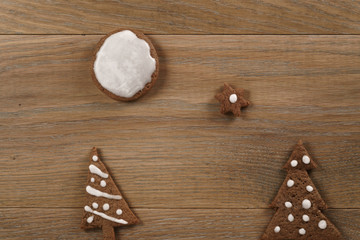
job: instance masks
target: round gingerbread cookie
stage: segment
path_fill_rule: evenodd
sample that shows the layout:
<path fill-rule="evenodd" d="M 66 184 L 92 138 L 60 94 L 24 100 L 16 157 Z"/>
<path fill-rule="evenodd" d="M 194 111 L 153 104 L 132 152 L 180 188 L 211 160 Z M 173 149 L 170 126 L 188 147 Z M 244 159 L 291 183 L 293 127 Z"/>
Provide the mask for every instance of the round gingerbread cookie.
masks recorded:
<path fill-rule="evenodd" d="M 157 80 L 159 69 L 159 60 L 155 49 L 150 40 L 141 32 L 133 30 L 117 30 L 110 33 L 101 39 L 97 45 L 93 56 L 92 67 L 92 77 L 97 87 L 108 96 L 116 100 L 123 101 L 129 101 L 136 100 L 150 90 Z"/>

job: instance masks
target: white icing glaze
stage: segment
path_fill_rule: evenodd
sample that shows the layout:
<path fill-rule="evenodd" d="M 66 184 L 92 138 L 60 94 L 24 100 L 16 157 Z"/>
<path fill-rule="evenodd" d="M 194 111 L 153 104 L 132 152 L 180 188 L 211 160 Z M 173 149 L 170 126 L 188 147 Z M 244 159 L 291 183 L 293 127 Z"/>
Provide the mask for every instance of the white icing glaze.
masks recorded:
<path fill-rule="evenodd" d="M 327 225 L 326 221 L 325 220 L 321 220 L 320 222 L 319 220 L 318 227 L 321 229 L 326 229 Z"/>
<path fill-rule="evenodd" d="M 292 207 L 292 203 L 288 201 L 284 203 L 286 204 L 285 205 L 287 208 L 291 208 Z"/>
<path fill-rule="evenodd" d="M 298 161 L 296 160 L 292 160 L 291 162 L 291 166 L 294 167 L 296 167 L 298 165 Z"/>
<path fill-rule="evenodd" d="M 96 174 L 103 178 L 108 178 L 108 174 L 102 172 L 99 168 L 92 164 L 89 166 L 89 168 L 90 172 L 94 174 Z"/>
<path fill-rule="evenodd" d="M 229 101 L 232 103 L 236 103 L 237 99 L 237 95 L 235 94 L 231 94 L 229 97 Z"/>
<path fill-rule="evenodd" d="M 305 209 L 309 209 L 311 207 L 311 203 L 310 200 L 306 199 L 305 198 L 302 202 L 302 207 Z"/>
<path fill-rule="evenodd" d="M 96 162 L 97 160 L 98 162 L 98 156 L 94 155 L 92 156 L 92 160 Z"/>
<path fill-rule="evenodd" d="M 124 224 L 128 224 L 128 222 L 122 219 L 117 219 L 109 216 L 101 212 L 95 211 L 97 210 L 93 210 L 88 206 L 86 206 L 84 207 L 85 211 L 92 213 L 101 217 L 108 220 L 118 223 Z"/>
<path fill-rule="evenodd" d="M 122 210 L 121 209 L 117 209 L 116 212 L 117 215 L 121 215 L 122 214 Z"/>
<path fill-rule="evenodd" d="M 307 188 L 306 189 L 308 192 L 312 192 L 313 191 L 313 187 L 309 185 L 305 187 Z"/>
<path fill-rule="evenodd" d="M 291 214 L 288 215 L 288 220 L 289 222 L 293 222 L 294 220 L 294 216 Z"/>
<path fill-rule="evenodd" d="M 108 209 L 109 211 L 109 204 L 107 203 L 106 202 L 103 206 L 103 210 L 107 211 Z"/>
<path fill-rule="evenodd" d="M 92 184 L 93 183 L 95 182 L 95 178 L 92 177 L 91 180 Z"/>
<path fill-rule="evenodd" d="M 144 87 L 147 83 L 151 82 L 151 77 L 156 68 L 156 62 L 150 53 L 150 45 L 144 40 L 139 38 L 132 32 L 128 30 L 115 33 L 107 38 L 97 53 L 95 62 L 94 63 L 94 72 L 98 81 L 104 88 L 118 96 L 129 98 L 133 96 Z"/>
<path fill-rule="evenodd" d="M 103 188 L 104 187 L 106 186 L 106 182 L 103 180 L 101 180 L 100 184 Z"/>
<path fill-rule="evenodd" d="M 92 207 L 96 209 L 98 208 L 98 205 L 95 201 L 93 204 L 92 202 Z"/>
<path fill-rule="evenodd" d="M 294 181 L 290 179 L 287 181 L 287 186 L 290 187 L 292 187 L 294 185 Z"/>
<path fill-rule="evenodd" d="M 304 222 L 308 222 L 310 219 L 308 215 L 304 214 L 302 217 L 302 218 Z"/>
<path fill-rule="evenodd" d="M 306 230 L 304 228 L 300 228 L 302 229 L 299 229 L 299 234 L 301 235 L 305 235 L 306 234 Z"/>
<path fill-rule="evenodd" d="M 94 216 L 91 216 L 87 218 L 87 221 L 88 223 L 92 223 L 93 222 Z"/>
<path fill-rule="evenodd" d="M 274 229 L 275 234 L 276 233 L 280 232 L 280 226 L 276 226 Z"/>
<path fill-rule="evenodd" d="M 87 192 L 91 195 L 98 197 L 102 197 L 110 199 L 121 199 L 123 198 L 119 195 L 114 195 L 102 192 L 96 189 L 91 187 L 92 186 L 87 186 L 86 189 Z"/>
<path fill-rule="evenodd" d="M 309 164 L 310 162 L 310 158 L 306 155 L 305 154 L 302 158 L 303 163 L 305 164 Z"/>

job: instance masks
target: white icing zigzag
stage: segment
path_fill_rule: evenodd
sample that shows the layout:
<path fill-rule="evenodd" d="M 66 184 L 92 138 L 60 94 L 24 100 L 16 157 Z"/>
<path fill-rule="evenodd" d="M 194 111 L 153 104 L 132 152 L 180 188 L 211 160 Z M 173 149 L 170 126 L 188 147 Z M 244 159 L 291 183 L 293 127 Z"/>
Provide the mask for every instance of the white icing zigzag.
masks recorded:
<path fill-rule="evenodd" d="M 121 199 L 123 198 L 119 195 L 114 195 L 103 192 L 100 191 L 96 189 L 91 187 L 92 186 L 87 186 L 86 189 L 87 192 L 92 195 L 98 197 L 104 197 L 110 199 Z"/>
<path fill-rule="evenodd" d="M 96 174 L 103 178 L 108 178 L 108 174 L 107 174 L 103 172 L 97 167 L 95 165 L 91 164 L 89 167 L 90 172 L 94 174 Z"/>
<path fill-rule="evenodd" d="M 85 211 L 92 213 L 101 217 L 108 220 L 118 223 L 124 224 L 128 224 L 128 222 L 122 219 L 118 219 L 107 215 L 103 213 L 96 211 L 97 210 L 93 210 L 88 206 L 86 206 L 84 207 Z"/>

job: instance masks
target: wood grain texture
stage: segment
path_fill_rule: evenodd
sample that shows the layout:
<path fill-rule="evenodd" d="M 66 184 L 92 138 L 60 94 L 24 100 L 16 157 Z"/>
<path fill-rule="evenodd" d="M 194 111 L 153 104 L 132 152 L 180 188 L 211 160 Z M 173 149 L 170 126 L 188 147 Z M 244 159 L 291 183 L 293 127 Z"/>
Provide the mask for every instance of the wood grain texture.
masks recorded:
<path fill-rule="evenodd" d="M 286 175 L 281 169 L 299 138 L 303 140 L 319 167 L 309 174 L 329 207 L 325 213 L 335 224 L 347 240 L 360 240 L 360 35 L 360 0 L 306 1 L 263 0 L 257 1 L 215 0 L 183 1 L 163 0 L 75 1 L 57 0 L 45 1 L 5 0 L 0 2 L 0 182 L 0 239 L 102 239 L 102 230 L 84 232 L 80 227 L 81 215 L 84 202 L 89 153 L 92 146 L 100 148 L 103 159 L 124 196 L 142 223 L 136 226 L 117 229 L 118 239 L 259 239 L 275 211 L 268 208 Z M 134 28 L 150 35 L 160 58 L 160 77 L 152 90 L 136 102 L 126 103 L 113 101 L 100 92 L 92 82 L 90 74 L 91 55 L 96 44 L 103 35 L 118 28 Z M 214 95 L 220 91 L 224 82 L 246 89 L 246 97 L 252 102 L 239 118 L 221 115 Z M 350 35 L 322 35 L 318 34 L 354 34 Z"/>
<path fill-rule="evenodd" d="M 152 209 L 135 209 L 135 211 L 142 220 L 141 224 L 129 227 L 117 228 L 117 233 L 118 239 L 137 239 L 141 240 L 156 239 L 188 240 L 193 239 L 237 239 L 255 240 L 259 238 L 270 220 L 273 211 L 268 209 Z M 3 240 L 22 240 L 45 239 L 64 239 L 68 240 L 77 239 L 102 239 L 102 234 L 101 230 L 97 230 L 83 231 L 79 226 L 79 219 L 73 217 L 81 214 L 82 209 L 78 208 L 56 209 L 32 208 L 26 209 L 0 209 L 0 219 L 1 223 L 0 230 L 0 238 Z M 345 239 L 359 239 L 358 233 L 360 226 L 360 210 L 351 210 L 338 209 L 326 211 L 326 215 L 336 224 L 344 235 Z"/>
<path fill-rule="evenodd" d="M 50 1 L 40 0 L 35 1 L 21 0 L 2 0 L 0 4 L 0 34 L 105 34 L 115 29 L 125 27 L 138 29 L 148 34 L 340 34 L 360 34 L 360 2 L 352 0 L 305 1 L 271 0 L 248 0 L 244 1 L 232 0 L 217 1 L 213 0 L 186 0 L 182 1 L 168 0 L 157 0 L 149 1 L 145 0 L 81 1 L 54 0 Z"/>
<path fill-rule="evenodd" d="M 5 207 L 82 207 L 88 162 L 87 158 L 92 145 L 102 149 L 103 159 L 132 207 L 149 208 L 267 208 L 286 175 L 280 168 L 286 161 L 298 139 L 302 138 L 320 168 L 311 172 L 311 177 L 330 208 L 360 208 L 359 174 L 360 132 L 360 36 L 151 36 L 160 57 L 160 78 L 152 90 L 138 101 L 130 103 L 115 102 L 101 93 L 92 83 L 89 72 L 92 49 L 101 36 L 0 36 L 0 77 L 2 81 L 0 88 L 0 145 L 1 183 L 0 206 Z M 213 96 L 221 89 L 224 81 L 245 89 L 252 105 L 245 110 L 242 117 L 237 119 L 219 114 L 219 105 Z"/>

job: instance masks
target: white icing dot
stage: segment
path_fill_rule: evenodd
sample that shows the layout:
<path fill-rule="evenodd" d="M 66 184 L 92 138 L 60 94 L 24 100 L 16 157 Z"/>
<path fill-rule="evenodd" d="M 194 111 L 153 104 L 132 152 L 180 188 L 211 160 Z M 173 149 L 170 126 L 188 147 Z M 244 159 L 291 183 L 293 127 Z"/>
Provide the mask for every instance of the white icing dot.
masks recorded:
<path fill-rule="evenodd" d="M 296 160 L 292 160 L 291 162 L 291 166 L 294 167 L 296 167 L 298 165 L 298 161 Z"/>
<path fill-rule="evenodd" d="M 303 215 L 302 218 L 304 222 L 308 222 L 310 219 L 308 215 Z"/>
<path fill-rule="evenodd" d="M 294 220 L 294 216 L 291 214 L 288 215 L 288 220 L 289 222 L 293 222 Z"/>
<path fill-rule="evenodd" d="M 93 222 L 94 216 L 91 216 L 87 218 L 87 221 L 88 223 L 92 223 Z"/>
<path fill-rule="evenodd" d="M 92 207 L 96 209 L 98 208 L 98 205 L 95 201 L 93 204 L 92 202 Z"/>
<path fill-rule="evenodd" d="M 306 155 L 305 154 L 302 158 L 303 163 L 305 164 L 309 164 L 310 162 L 310 158 Z"/>
<path fill-rule="evenodd" d="M 309 209 L 311 207 L 311 203 L 310 200 L 306 199 L 305 198 L 302 202 L 302 207 L 305 209 Z"/>
<path fill-rule="evenodd" d="M 321 220 L 320 222 L 319 220 L 318 227 L 321 229 L 326 229 L 327 225 L 326 221 L 325 220 Z"/>
<path fill-rule="evenodd" d="M 92 176 L 91 181 L 92 182 L 93 182 L 94 184 L 95 180 Z"/>
<path fill-rule="evenodd" d="M 278 226 L 277 225 L 274 229 L 275 234 L 276 233 L 280 232 L 280 227 Z"/>
<path fill-rule="evenodd" d="M 121 209 L 117 209 L 116 212 L 117 215 L 121 215 L 122 214 L 122 210 Z"/>
<path fill-rule="evenodd" d="M 229 100 L 231 103 L 235 103 L 237 100 L 237 95 L 236 94 L 232 94 L 229 96 Z"/>
<path fill-rule="evenodd" d="M 94 161 L 98 161 L 98 156 L 94 155 L 92 157 L 93 162 Z"/>
<path fill-rule="evenodd" d="M 100 184 L 103 188 L 104 187 L 106 186 L 106 182 L 103 180 L 101 180 Z"/>
<path fill-rule="evenodd" d="M 294 181 L 290 179 L 287 181 L 287 186 L 290 187 L 292 187 L 294 185 Z"/>
<path fill-rule="evenodd" d="M 103 210 L 105 210 L 105 211 L 109 210 L 109 204 L 105 203 L 103 206 Z"/>
<path fill-rule="evenodd" d="M 306 230 L 304 228 L 300 228 L 302 229 L 299 229 L 299 234 L 301 235 L 305 235 L 306 234 Z"/>
<path fill-rule="evenodd" d="M 313 187 L 309 185 L 305 187 L 307 188 L 306 189 L 308 192 L 312 192 L 313 191 Z"/>
<path fill-rule="evenodd" d="M 286 204 L 285 205 L 287 208 L 291 208 L 292 207 L 292 203 L 288 201 L 284 203 Z"/>

